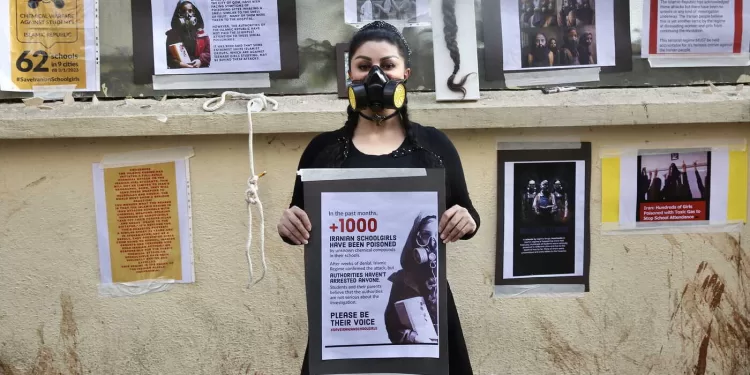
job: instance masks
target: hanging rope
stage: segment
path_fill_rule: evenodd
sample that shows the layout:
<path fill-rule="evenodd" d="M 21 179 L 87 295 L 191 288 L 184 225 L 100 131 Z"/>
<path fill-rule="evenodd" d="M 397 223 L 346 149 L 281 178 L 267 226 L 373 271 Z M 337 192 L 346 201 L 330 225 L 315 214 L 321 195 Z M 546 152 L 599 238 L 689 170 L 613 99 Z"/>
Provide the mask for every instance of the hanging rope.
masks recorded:
<path fill-rule="evenodd" d="M 273 99 L 266 97 L 263 93 L 257 94 L 248 94 L 228 91 L 223 93 L 220 97 L 210 99 L 203 104 L 203 109 L 208 112 L 214 112 L 225 105 L 227 96 L 233 99 L 245 99 L 249 100 L 247 104 L 248 126 L 248 147 L 250 172 L 250 176 L 247 181 L 246 198 L 248 217 L 248 233 L 246 247 L 246 254 L 249 270 L 249 287 L 261 281 L 265 276 L 267 269 L 265 257 L 265 223 L 262 203 L 258 194 L 258 181 L 266 172 L 256 175 L 254 165 L 253 136 L 253 131 L 252 112 L 259 112 L 268 107 L 270 103 L 274 112 L 278 107 L 278 102 Z M 263 272 L 261 276 L 257 281 L 253 282 L 253 270 L 251 257 L 252 237 L 252 213 L 251 204 L 258 207 L 260 219 L 260 246 Z"/>

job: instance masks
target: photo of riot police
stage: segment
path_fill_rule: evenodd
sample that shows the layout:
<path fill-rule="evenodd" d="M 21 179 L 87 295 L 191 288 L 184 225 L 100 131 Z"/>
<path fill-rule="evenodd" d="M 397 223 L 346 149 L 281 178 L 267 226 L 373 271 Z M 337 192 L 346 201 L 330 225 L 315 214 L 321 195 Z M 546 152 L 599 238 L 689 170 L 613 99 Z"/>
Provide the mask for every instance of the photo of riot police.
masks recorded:
<path fill-rule="evenodd" d="M 438 219 L 436 215 L 426 215 L 420 214 L 414 220 L 413 225 L 410 229 L 401 254 L 400 262 L 402 269 L 390 275 L 388 279 L 392 284 L 388 303 L 384 315 L 384 319 L 389 338 L 393 344 L 438 344 L 438 338 Z"/>
<path fill-rule="evenodd" d="M 532 162 L 528 163 L 514 163 L 514 192 L 513 243 L 514 252 L 513 261 L 514 276 L 535 275 L 566 274 L 574 272 L 575 260 L 576 162 Z"/>
<path fill-rule="evenodd" d="M 360 23 L 366 23 L 377 20 L 386 21 L 396 21 L 417 22 L 417 0 L 357 0 L 357 21 Z M 422 2 L 427 0 L 418 0 Z"/>
<path fill-rule="evenodd" d="M 593 0 L 519 0 L 519 19 L 521 42 L 522 68 L 535 68 L 589 65 L 596 65 L 596 28 L 594 27 L 595 9 Z"/>
<path fill-rule="evenodd" d="M 573 168 L 573 172 L 563 171 L 554 171 L 550 173 L 539 173 L 535 171 L 539 168 L 548 169 L 557 163 L 543 163 L 539 165 L 528 163 L 517 164 L 515 169 L 517 190 L 520 194 L 520 198 L 516 199 L 516 210 L 518 218 L 525 225 L 531 224 L 548 225 L 563 224 L 573 221 L 574 211 L 574 200 L 568 199 L 568 192 L 574 193 L 575 185 L 574 174 L 575 164 L 571 163 L 569 167 Z M 536 168 L 529 168 L 532 164 Z M 566 175 L 572 173 L 572 176 Z"/>

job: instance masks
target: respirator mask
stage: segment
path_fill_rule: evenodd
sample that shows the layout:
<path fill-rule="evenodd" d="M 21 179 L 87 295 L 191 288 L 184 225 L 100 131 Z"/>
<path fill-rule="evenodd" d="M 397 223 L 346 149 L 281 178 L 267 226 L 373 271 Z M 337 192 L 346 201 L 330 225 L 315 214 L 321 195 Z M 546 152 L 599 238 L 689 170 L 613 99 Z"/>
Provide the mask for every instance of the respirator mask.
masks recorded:
<path fill-rule="evenodd" d="M 420 229 L 415 235 L 416 246 L 413 251 L 413 258 L 416 264 L 420 265 L 428 263 L 434 274 L 437 263 L 437 257 L 438 245 L 436 237 L 433 232 L 425 229 Z M 423 228 L 424 224 L 431 220 L 435 220 L 435 216 L 429 216 L 421 221 L 419 228 Z"/>
<path fill-rule="evenodd" d="M 379 66 L 373 66 L 363 81 L 354 81 L 349 85 L 348 92 L 349 103 L 352 108 L 360 113 L 360 115 L 379 124 L 384 120 L 396 115 L 405 103 L 406 95 L 405 81 L 399 80 L 391 80 Z M 377 113 L 385 109 L 395 109 L 397 111 L 387 116 L 382 116 Z M 369 108 L 375 113 L 373 118 L 362 113 L 361 110 Z"/>

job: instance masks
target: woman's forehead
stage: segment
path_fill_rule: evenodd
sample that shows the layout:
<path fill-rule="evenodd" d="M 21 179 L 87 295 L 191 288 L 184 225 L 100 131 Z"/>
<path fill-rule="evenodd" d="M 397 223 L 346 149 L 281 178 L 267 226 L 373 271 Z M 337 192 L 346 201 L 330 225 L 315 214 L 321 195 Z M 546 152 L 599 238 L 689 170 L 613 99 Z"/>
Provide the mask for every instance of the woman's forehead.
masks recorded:
<path fill-rule="evenodd" d="M 370 57 L 376 57 L 376 58 L 395 55 L 396 56 L 400 56 L 398 47 L 391 43 L 387 41 L 367 41 L 357 48 L 354 55 L 364 55 Z"/>

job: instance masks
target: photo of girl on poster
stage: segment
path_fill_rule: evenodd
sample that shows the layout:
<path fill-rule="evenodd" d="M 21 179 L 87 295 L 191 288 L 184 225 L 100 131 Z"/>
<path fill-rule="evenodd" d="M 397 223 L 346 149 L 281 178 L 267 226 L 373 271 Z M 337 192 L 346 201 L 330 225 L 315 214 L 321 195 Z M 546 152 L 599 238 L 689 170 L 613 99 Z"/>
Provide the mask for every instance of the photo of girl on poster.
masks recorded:
<path fill-rule="evenodd" d="M 206 68 L 210 66 L 211 60 L 211 51 L 210 38 L 205 29 L 205 24 L 201 12 L 194 2 L 185 0 L 177 3 L 171 16 L 170 24 L 171 28 L 166 33 L 166 58 L 168 69 L 195 68 Z"/>
<path fill-rule="evenodd" d="M 421 214 L 416 217 L 402 250 L 400 261 L 402 269 L 392 274 L 388 279 L 392 284 L 389 300 L 385 312 L 385 323 L 389 338 L 393 344 L 438 344 L 438 288 L 437 284 L 438 264 L 438 221 L 436 216 L 432 215 L 425 216 Z"/>

